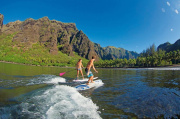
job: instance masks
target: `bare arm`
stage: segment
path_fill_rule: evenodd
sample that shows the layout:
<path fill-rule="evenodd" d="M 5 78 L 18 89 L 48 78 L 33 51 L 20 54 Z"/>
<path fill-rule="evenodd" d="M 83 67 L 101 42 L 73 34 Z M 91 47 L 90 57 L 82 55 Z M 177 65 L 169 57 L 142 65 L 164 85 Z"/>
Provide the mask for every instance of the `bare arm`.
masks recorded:
<path fill-rule="evenodd" d="M 99 72 L 95 69 L 94 65 L 94 63 L 92 67 L 95 72 L 97 73 Z"/>
<path fill-rule="evenodd" d="M 81 62 L 81 67 L 84 68 L 83 64 Z"/>

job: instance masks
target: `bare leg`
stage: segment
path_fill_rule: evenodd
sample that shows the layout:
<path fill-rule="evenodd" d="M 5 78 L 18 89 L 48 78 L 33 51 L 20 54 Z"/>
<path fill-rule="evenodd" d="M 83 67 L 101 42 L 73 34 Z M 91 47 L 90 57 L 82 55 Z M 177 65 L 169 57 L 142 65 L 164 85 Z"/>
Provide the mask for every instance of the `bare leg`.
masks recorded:
<path fill-rule="evenodd" d="M 91 83 L 95 83 L 94 82 L 93 80 L 94 76 L 91 76 L 92 78 L 91 79 Z"/>
<path fill-rule="evenodd" d="M 87 85 L 89 85 L 89 83 L 93 78 L 93 76 L 91 76 L 88 81 Z"/>
<path fill-rule="evenodd" d="M 77 80 L 79 75 L 79 70 L 77 70 Z"/>
<path fill-rule="evenodd" d="M 82 75 L 84 81 L 84 78 L 82 70 L 80 70 L 80 71 Z"/>

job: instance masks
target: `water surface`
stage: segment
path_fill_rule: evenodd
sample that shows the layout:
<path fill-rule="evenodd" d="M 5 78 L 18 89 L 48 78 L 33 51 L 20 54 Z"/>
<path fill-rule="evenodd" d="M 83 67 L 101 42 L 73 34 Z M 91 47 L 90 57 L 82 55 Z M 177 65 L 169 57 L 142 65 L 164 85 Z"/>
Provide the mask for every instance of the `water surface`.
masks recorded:
<path fill-rule="evenodd" d="M 70 84 L 76 75 L 76 71 L 72 68 L 48 67 L 44 67 L 21 65 L 16 64 L 0 63 L 0 118 L 46 118 L 50 119 L 61 118 L 82 118 L 86 119 L 88 118 L 93 119 L 104 118 L 104 119 L 113 118 L 178 118 L 180 114 L 180 74 L 180 67 L 170 68 L 155 68 L 133 69 L 96 69 L 100 72 L 94 76 L 98 76 L 103 81 L 104 85 L 100 87 L 82 91 L 78 91 L 73 87 L 79 84 Z M 58 76 L 60 72 L 68 72 L 62 77 Z"/>

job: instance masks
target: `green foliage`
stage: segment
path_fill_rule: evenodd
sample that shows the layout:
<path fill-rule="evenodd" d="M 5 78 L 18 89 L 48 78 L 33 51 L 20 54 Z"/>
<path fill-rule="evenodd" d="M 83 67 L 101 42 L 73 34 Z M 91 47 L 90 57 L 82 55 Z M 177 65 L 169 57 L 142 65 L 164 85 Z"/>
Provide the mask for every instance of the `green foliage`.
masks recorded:
<path fill-rule="evenodd" d="M 58 66 L 62 67 L 67 66 L 72 66 L 74 67 L 79 59 L 83 59 L 83 63 L 87 63 L 89 61 L 79 56 L 75 53 L 74 57 L 71 57 L 59 51 L 57 55 L 53 55 L 49 53 L 49 49 L 46 48 L 38 42 L 32 45 L 32 47 L 28 49 L 22 44 L 20 43 L 17 45 L 15 45 L 12 41 L 13 37 L 15 34 L 8 35 L 4 35 L 4 34 L 0 36 L 0 61 L 5 61 L 19 63 L 36 65 L 45 66 Z"/>
<path fill-rule="evenodd" d="M 157 52 L 155 45 L 154 44 L 142 52 L 138 58 L 136 59 L 128 59 L 130 60 L 124 59 L 107 60 L 101 60 L 95 63 L 95 66 L 98 67 L 149 67 L 164 66 L 169 65 L 176 64 L 180 63 L 180 52 L 179 50 L 175 51 L 170 51 L 172 52 L 164 53 L 166 52 L 162 50 L 158 50 Z"/>

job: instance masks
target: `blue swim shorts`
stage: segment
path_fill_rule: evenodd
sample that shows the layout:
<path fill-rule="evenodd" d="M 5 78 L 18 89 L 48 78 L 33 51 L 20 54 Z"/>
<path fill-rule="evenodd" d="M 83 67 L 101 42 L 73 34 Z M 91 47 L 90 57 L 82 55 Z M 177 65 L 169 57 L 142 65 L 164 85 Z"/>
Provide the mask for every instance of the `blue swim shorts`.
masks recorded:
<path fill-rule="evenodd" d="M 88 78 L 94 75 L 93 74 L 89 69 L 89 75 L 86 76 L 88 77 Z M 88 69 L 87 68 L 85 69 L 86 75 L 88 73 Z"/>

